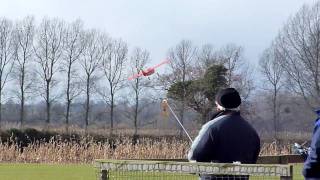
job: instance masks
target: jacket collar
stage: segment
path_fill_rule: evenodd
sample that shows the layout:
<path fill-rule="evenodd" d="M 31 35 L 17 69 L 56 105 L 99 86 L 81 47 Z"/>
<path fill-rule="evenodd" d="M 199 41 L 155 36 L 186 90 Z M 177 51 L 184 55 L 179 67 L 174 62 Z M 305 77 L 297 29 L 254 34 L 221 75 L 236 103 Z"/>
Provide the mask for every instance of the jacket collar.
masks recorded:
<path fill-rule="evenodd" d="M 320 125 L 320 118 L 319 118 L 317 119 L 316 119 L 315 123 L 315 127 L 319 127 Z"/>
<path fill-rule="evenodd" d="M 240 111 L 230 110 L 224 110 L 226 111 L 222 111 L 222 115 L 240 115 Z"/>
<path fill-rule="evenodd" d="M 214 114 L 211 118 L 211 120 L 220 116 L 225 115 L 240 115 L 240 111 L 229 110 L 225 110 L 223 111 L 219 111 Z"/>

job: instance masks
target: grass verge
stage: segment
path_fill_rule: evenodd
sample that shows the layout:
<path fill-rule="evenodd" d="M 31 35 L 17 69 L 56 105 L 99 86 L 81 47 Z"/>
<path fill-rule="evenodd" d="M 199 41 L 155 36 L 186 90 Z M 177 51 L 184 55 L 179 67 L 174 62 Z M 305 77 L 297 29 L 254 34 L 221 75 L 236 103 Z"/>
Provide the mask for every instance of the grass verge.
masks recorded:
<path fill-rule="evenodd" d="M 70 165 L 50 164 L 28 164 L 18 163 L 20 164 L 0 163 L 0 179 L 3 180 L 96 180 L 97 170 L 91 165 L 73 165 L 75 164 Z"/>
<path fill-rule="evenodd" d="M 97 180 L 97 170 L 93 166 L 88 164 L 84 165 L 72 164 L 65 165 L 57 164 L 46 164 L 14 163 L 0 163 L 0 179 L 3 180 L 58 180 Z M 180 176 L 182 180 L 183 179 L 198 179 L 197 176 L 187 175 L 179 175 L 173 176 L 169 174 L 151 173 L 154 178 L 146 178 L 149 179 L 157 179 L 165 177 L 169 179 L 179 179 Z M 294 180 L 304 180 L 301 174 L 302 164 L 294 164 Z M 125 173 L 121 174 L 111 173 L 111 177 L 117 175 L 117 176 L 121 175 L 130 179 L 138 179 L 142 178 L 142 174 L 138 173 Z M 268 179 L 268 177 L 252 177 L 249 179 L 264 179 Z"/>

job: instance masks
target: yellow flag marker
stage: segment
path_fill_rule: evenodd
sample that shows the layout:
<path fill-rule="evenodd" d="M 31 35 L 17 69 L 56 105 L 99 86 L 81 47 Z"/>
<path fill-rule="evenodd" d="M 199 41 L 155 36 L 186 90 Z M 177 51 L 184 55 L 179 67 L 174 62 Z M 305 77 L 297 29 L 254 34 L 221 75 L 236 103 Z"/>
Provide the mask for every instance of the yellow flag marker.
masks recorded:
<path fill-rule="evenodd" d="M 166 119 L 169 117 L 168 104 L 167 100 L 165 98 L 163 101 L 162 99 L 161 106 L 161 113 L 162 117 L 164 117 Z"/>
<path fill-rule="evenodd" d="M 172 109 L 169 104 L 167 100 L 168 99 L 164 99 L 163 101 L 162 99 L 161 106 L 162 110 L 161 113 L 163 117 L 165 117 L 167 118 L 164 118 L 165 122 L 166 123 L 169 116 L 169 110 L 175 118 L 176 120 L 182 128 L 190 140 L 192 142 L 193 142 L 189 134 L 186 130 L 183 125 L 180 121 L 177 116 Z"/>

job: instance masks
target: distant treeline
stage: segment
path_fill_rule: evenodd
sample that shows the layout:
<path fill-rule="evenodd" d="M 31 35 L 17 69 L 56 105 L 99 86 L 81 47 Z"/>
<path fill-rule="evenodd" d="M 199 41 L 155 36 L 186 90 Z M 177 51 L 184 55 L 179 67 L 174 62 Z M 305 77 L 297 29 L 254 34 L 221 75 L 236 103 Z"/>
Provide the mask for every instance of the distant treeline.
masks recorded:
<path fill-rule="evenodd" d="M 0 19 L 0 128 L 5 129 L 7 124 L 16 124 L 18 129 L 31 125 L 37 125 L 48 131 L 53 126 L 63 126 L 66 133 L 74 125 L 88 131 L 88 128 L 95 127 L 108 130 L 111 136 L 118 127 L 128 127 L 134 129 L 134 135 L 138 135 L 140 130 L 147 126 L 155 129 L 164 128 L 163 121 L 173 117 L 159 107 L 162 99 L 167 98 L 180 120 L 192 130 L 197 129 L 208 120 L 207 114 L 214 109 L 214 96 L 219 89 L 225 87 L 234 87 L 240 92 L 242 99 L 241 111 L 246 118 L 261 133 L 270 133 L 275 140 L 280 139 L 281 132 L 312 132 L 313 122 L 316 117 L 312 111 L 320 107 L 320 48 L 319 23 L 320 10 L 320 1 L 311 5 L 305 5 L 285 23 L 268 48 L 262 51 L 258 68 L 254 68 L 252 61 L 245 60 L 244 47 L 232 43 L 215 49 L 209 42 L 200 46 L 196 45 L 191 40 L 183 40 L 168 48 L 168 52 L 162 56 L 170 61 L 161 72 L 148 77 L 141 77 L 128 81 L 129 76 L 140 73 L 160 60 L 152 60 L 149 50 L 137 47 L 129 47 L 125 40 L 110 37 L 107 32 L 86 28 L 80 19 L 70 23 L 57 18 L 43 18 L 39 24 L 35 23 L 34 16 L 13 21 L 4 17 Z M 166 127 L 179 128 L 173 119 Z"/>

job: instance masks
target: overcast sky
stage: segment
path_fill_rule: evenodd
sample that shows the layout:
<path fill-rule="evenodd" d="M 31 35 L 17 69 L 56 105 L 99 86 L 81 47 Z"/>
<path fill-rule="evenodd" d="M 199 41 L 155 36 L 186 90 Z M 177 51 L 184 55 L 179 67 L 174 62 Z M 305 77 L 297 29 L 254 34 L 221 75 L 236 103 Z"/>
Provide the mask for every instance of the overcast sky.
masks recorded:
<path fill-rule="evenodd" d="M 50 0 L 0 0 L 0 16 L 4 16 L 14 20 L 24 17 L 28 15 L 33 15 L 39 22 L 43 16 L 52 17 L 58 17 L 70 22 L 78 18 L 83 20 L 87 28 L 97 28 L 108 32 L 110 36 L 123 39 L 128 42 L 130 49 L 137 46 L 144 48 L 150 51 L 153 62 L 160 61 L 165 57 L 169 48 L 175 45 L 184 38 L 193 41 L 195 45 L 201 45 L 208 42 L 218 48 L 228 43 L 233 43 L 243 46 L 245 51 L 245 58 L 256 64 L 261 53 L 270 43 L 289 16 L 297 12 L 304 3 L 312 4 L 315 0 L 157 0 Z"/>

